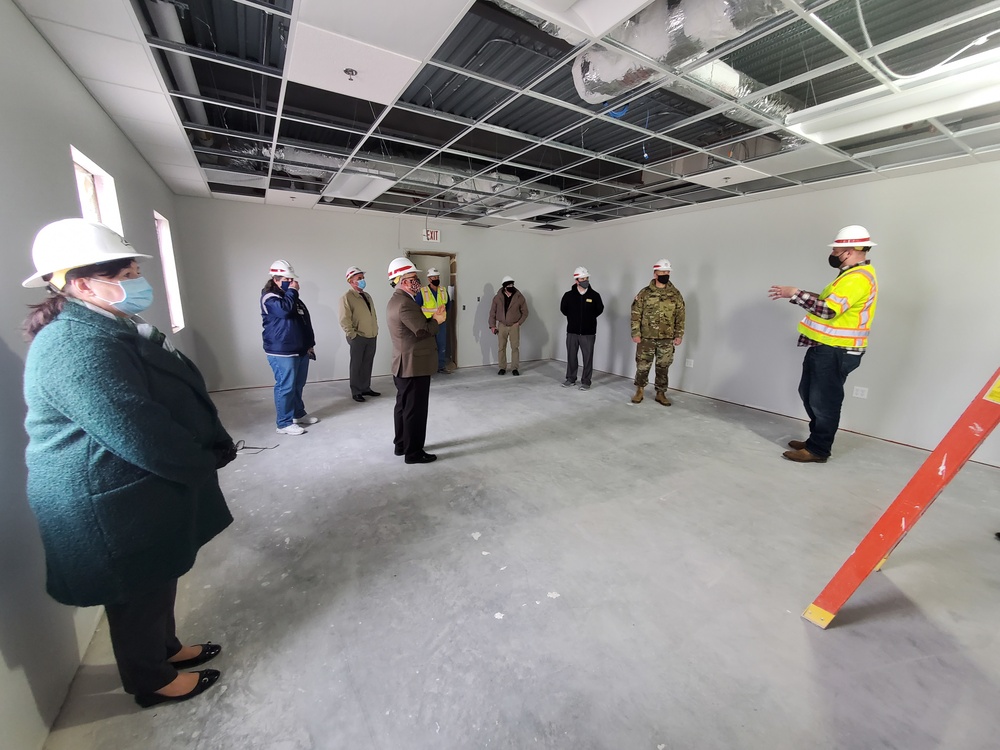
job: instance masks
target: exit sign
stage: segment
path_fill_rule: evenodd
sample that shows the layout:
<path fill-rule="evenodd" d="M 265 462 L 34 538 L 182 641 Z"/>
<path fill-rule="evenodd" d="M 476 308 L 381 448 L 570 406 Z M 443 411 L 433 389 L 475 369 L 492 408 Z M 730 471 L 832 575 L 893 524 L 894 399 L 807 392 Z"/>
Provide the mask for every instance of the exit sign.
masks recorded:
<path fill-rule="evenodd" d="M 423 232 L 423 241 L 427 242 L 438 243 L 440 242 L 440 230 L 436 229 L 425 229 Z"/>

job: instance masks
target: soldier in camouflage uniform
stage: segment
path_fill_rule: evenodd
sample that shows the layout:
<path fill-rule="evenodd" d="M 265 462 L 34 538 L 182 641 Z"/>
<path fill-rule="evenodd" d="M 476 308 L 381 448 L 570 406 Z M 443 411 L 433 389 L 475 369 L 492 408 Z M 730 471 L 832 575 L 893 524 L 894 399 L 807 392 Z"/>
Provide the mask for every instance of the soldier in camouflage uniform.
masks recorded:
<path fill-rule="evenodd" d="M 682 343 L 685 324 L 685 307 L 682 295 L 670 281 L 671 266 L 668 260 L 662 259 L 654 263 L 654 279 L 636 295 L 631 308 L 631 328 L 632 340 L 637 344 L 635 385 L 637 389 L 630 402 L 637 404 L 643 400 L 645 388 L 651 367 L 656 366 L 655 385 L 657 403 L 670 407 L 671 402 L 666 395 L 668 384 L 668 369 L 673 360 L 674 348 Z"/>

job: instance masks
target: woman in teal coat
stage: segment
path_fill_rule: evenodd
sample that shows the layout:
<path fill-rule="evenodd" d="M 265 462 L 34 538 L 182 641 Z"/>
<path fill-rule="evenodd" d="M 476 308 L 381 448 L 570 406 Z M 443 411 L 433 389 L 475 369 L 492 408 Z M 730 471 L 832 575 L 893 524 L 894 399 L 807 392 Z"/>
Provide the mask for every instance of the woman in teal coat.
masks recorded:
<path fill-rule="evenodd" d="M 34 308 L 25 323 L 26 336 L 32 341 L 25 364 L 28 499 L 37 518 L 46 555 L 48 593 L 68 606 L 105 606 L 113 648 L 124 687 L 142 707 L 194 697 L 212 685 L 221 674 L 216 670 L 177 672 L 203 664 L 222 651 L 216 643 L 183 646 L 175 635 L 173 612 L 177 578 L 191 568 L 200 547 L 233 522 L 217 479 L 217 469 L 236 457 L 235 445 L 220 421 L 197 367 L 169 344 L 161 332 L 134 316 L 152 301 L 152 289 L 141 275 L 136 258 L 145 258 L 109 227 L 79 219 L 67 219 L 45 226 L 34 239 L 33 256 L 37 272 L 22 285 L 49 288 L 50 296 Z"/>

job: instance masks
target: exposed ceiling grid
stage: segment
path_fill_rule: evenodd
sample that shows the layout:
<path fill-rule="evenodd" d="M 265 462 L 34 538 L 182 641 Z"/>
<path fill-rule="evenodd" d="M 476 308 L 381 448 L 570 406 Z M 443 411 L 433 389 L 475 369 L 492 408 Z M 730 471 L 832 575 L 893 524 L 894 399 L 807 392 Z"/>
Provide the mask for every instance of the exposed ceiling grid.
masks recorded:
<path fill-rule="evenodd" d="M 75 0 L 14 0 L 176 193 L 316 209 L 375 211 L 461 222 L 478 227 L 558 231 L 713 202 L 758 199 L 776 191 L 802 191 L 832 180 L 844 185 L 952 163 L 993 160 L 1000 154 L 1000 0 L 467 0 L 367 0 Z M 832 112 L 848 115 L 849 128 L 825 126 Z M 920 105 L 903 112 L 902 103 L 917 99 Z"/>

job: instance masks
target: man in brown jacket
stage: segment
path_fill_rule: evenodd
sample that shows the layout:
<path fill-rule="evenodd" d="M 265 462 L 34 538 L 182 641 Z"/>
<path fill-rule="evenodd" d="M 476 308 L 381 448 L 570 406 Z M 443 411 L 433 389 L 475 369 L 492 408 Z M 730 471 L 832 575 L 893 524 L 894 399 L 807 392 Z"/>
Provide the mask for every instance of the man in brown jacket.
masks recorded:
<path fill-rule="evenodd" d="M 489 315 L 489 326 L 492 332 L 498 336 L 498 354 L 499 368 L 498 375 L 505 375 L 507 366 L 507 342 L 510 341 L 511 353 L 512 376 L 519 376 L 519 340 L 520 328 L 528 316 L 528 308 L 523 294 L 516 289 L 514 279 L 506 275 L 501 282 L 501 288 L 493 299 Z"/>
<path fill-rule="evenodd" d="M 400 257 L 393 260 L 388 267 L 388 280 L 396 287 L 387 306 L 386 314 L 393 347 L 392 372 L 397 394 L 394 414 L 395 432 L 394 437 L 395 455 L 404 455 L 406 464 L 431 463 L 437 456 L 424 451 L 431 376 L 437 371 L 437 350 L 435 336 L 440 324 L 445 322 L 445 310 L 443 306 L 437 309 L 429 320 L 422 311 L 419 299 L 421 285 L 417 270 L 409 259 Z"/>
<path fill-rule="evenodd" d="M 378 330 L 377 318 L 371 297 L 364 290 L 366 284 L 364 271 L 353 265 L 346 272 L 346 278 L 350 288 L 340 299 L 339 308 L 339 322 L 346 335 L 350 351 L 350 386 L 353 399 L 358 402 L 365 402 L 364 396 L 380 396 L 371 387 L 371 377 L 375 353 Z"/>

